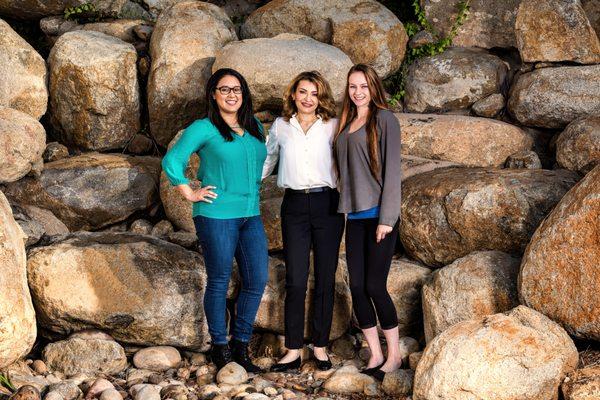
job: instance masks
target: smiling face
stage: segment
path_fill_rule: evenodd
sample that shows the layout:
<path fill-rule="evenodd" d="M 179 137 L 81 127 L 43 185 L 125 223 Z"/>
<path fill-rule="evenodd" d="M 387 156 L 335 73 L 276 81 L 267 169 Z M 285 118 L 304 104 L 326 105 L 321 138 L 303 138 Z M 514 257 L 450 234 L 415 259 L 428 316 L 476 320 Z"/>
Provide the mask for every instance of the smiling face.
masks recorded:
<path fill-rule="evenodd" d="M 219 109 L 222 113 L 233 114 L 237 113 L 241 106 L 243 101 L 243 97 L 241 91 L 237 94 L 231 89 L 228 94 L 224 94 L 218 89 L 220 88 L 229 87 L 230 89 L 235 88 L 241 88 L 241 85 L 239 81 L 236 77 L 229 75 L 225 75 L 218 81 L 217 88 L 213 94 Z"/>
<path fill-rule="evenodd" d="M 298 113 L 305 114 L 314 114 L 319 104 L 318 95 L 318 89 L 315 83 L 306 80 L 301 80 L 298 84 L 296 89 L 292 96 L 295 105 Z"/>
<path fill-rule="evenodd" d="M 351 74 L 348 79 L 348 93 L 350 98 L 357 108 L 361 107 L 368 106 L 371 100 L 371 96 L 368 85 L 366 76 L 363 72 L 357 71 Z"/>

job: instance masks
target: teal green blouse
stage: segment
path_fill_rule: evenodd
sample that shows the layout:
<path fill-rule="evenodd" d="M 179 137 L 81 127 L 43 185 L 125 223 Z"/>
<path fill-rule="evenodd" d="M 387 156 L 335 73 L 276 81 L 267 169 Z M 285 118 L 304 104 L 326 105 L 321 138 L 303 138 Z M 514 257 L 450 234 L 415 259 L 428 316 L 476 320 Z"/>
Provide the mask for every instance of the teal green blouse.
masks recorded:
<path fill-rule="evenodd" d="M 192 154 L 197 153 L 200 158 L 200 166 L 196 176 L 203 186 L 211 185 L 217 188 L 213 190 L 218 196 L 212 203 L 202 202 L 194 202 L 193 207 L 193 216 L 201 216 L 220 219 L 237 218 L 260 215 L 259 196 L 262 168 L 267 154 L 265 143 L 246 132 L 241 136 L 233 134 L 234 141 L 227 142 L 208 118 L 194 121 L 185 131 L 180 138 L 167 153 L 162 161 L 162 167 L 172 185 L 188 184 L 189 180 L 185 176 L 185 169 Z"/>

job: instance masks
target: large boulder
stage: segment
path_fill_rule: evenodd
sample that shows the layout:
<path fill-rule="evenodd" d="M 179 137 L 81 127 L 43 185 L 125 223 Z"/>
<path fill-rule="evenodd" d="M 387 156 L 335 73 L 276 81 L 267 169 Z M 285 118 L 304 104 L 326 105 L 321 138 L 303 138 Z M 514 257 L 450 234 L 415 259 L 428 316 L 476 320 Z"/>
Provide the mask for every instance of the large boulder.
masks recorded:
<path fill-rule="evenodd" d="M 158 202 L 158 186 L 160 166 L 160 159 L 153 157 L 134 157 L 117 154 L 88 153 L 83 155 L 64 159 L 45 164 L 44 170 L 39 178 L 28 177 L 6 185 L 6 195 L 21 205 L 33 205 L 50 210 L 72 230 L 83 230 L 96 229 L 125 220 L 135 212 L 150 208 Z"/>
<path fill-rule="evenodd" d="M 13 18 L 29 20 L 38 20 L 42 17 L 63 14 L 66 7 L 77 6 L 83 4 L 90 3 L 90 0 L 46 0 L 42 1 L 38 0 L 4 0 L 0 2 L 0 15 L 5 15 Z M 125 5 L 128 0 L 94 0 L 93 3 L 95 12 L 99 14 L 116 17 Z"/>
<path fill-rule="evenodd" d="M 26 258 L 24 236 L 23 231 L 14 219 L 11 208 L 4 194 L 0 191 L 0 340 L 0 368 L 4 368 L 29 353 L 35 341 L 37 333 L 35 314 L 27 282 L 26 269 Z"/>
<path fill-rule="evenodd" d="M 251 38 L 273 37 L 283 33 L 291 33 L 309 36 L 317 40 L 334 46 L 340 49 L 350 57 L 353 63 L 366 63 L 372 65 L 381 77 L 389 76 L 399 68 L 404 56 L 408 37 L 402 24 L 392 12 L 375 0 L 349 0 L 345 1 L 333 0 L 316 1 L 306 0 L 277 0 L 269 3 L 253 12 L 242 25 L 241 32 L 242 39 Z"/>
<path fill-rule="evenodd" d="M 404 247 L 409 255 L 429 266 L 441 267 L 472 252 L 482 250 L 497 250 L 515 254 L 522 253 L 538 225 L 563 196 L 580 179 L 576 173 L 565 170 L 509 170 L 453 167 L 441 169 L 413 176 L 403 182 L 400 235 Z"/>
<path fill-rule="evenodd" d="M 273 38 L 250 39 L 231 43 L 222 48 L 217 54 L 213 69 L 228 67 L 239 71 L 248 81 L 253 97 L 253 105 L 256 110 L 273 109 L 280 109 L 283 104 L 282 100 L 285 89 L 292 78 L 301 72 L 309 70 L 316 70 L 321 71 L 330 84 L 336 102 L 341 103 L 345 91 L 347 73 L 353 64 L 349 57 L 337 48 L 317 41 L 309 37 L 293 34 L 281 34 Z M 264 67 L 268 59 L 268 68 Z"/>
<path fill-rule="evenodd" d="M 517 280 L 520 264 L 520 259 L 505 253 L 497 251 L 483 251 L 472 253 L 455 261 L 451 264 L 434 272 L 431 280 L 423 286 L 422 294 L 425 335 L 427 342 L 454 324 L 471 319 L 478 319 L 484 316 L 508 311 L 518 305 Z"/>
<path fill-rule="evenodd" d="M 600 3 L 596 0 L 581 0 L 581 3 L 591 25 L 594 29 L 599 38 L 600 36 Z"/>
<path fill-rule="evenodd" d="M 50 68 L 50 107 L 52 124 L 64 143 L 90 150 L 105 150 L 123 148 L 140 127 L 140 100 L 138 91 L 137 68 L 137 54 L 134 46 L 118 39 L 99 32 L 89 31 L 75 31 L 66 33 L 59 38 L 52 49 L 48 60 Z"/>
<path fill-rule="evenodd" d="M 563 62 L 570 61 L 585 64 L 592 64 L 600 62 L 600 42 L 586 15 L 579 0 L 523 0 L 519 7 L 515 23 L 515 31 L 518 48 L 523 62 Z"/>
<path fill-rule="evenodd" d="M 95 233 L 79 232 L 64 236 L 55 236 L 47 245 L 35 248 L 29 251 L 27 266 L 30 287 L 39 316 L 38 323 L 47 330 L 64 335 L 80 330 L 91 328 L 102 329 L 117 340 L 127 343 L 149 346 L 156 345 L 169 345 L 205 351 L 209 340 L 202 302 L 206 277 L 201 255 L 173 244 L 149 236 L 124 233 Z"/>
<path fill-rule="evenodd" d="M 591 65 L 589 66 L 569 66 L 537 69 L 529 73 L 521 75 L 511 89 L 511 93 L 508 103 L 508 111 L 523 125 L 549 128 L 562 128 L 577 118 L 591 115 L 600 116 L 600 78 L 600 65 Z"/>
<path fill-rule="evenodd" d="M 442 168 L 453 166 L 457 166 L 458 164 L 452 162 L 428 159 L 420 157 L 408 155 L 401 155 L 402 177 L 402 181 L 412 176 Z"/>
<path fill-rule="evenodd" d="M 570 374 L 563 384 L 561 389 L 565 400 L 596 400 L 600 395 L 600 366 L 596 365 L 585 367 L 575 371 Z"/>
<path fill-rule="evenodd" d="M 519 293 L 522 303 L 541 312 L 562 325 L 571 334 L 578 337 L 600 340 L 600 298 L 597 291 L 600 286 L 600 242 L 598 238 L 600 234 L 600 166 L 597 166 L 566 194 L 535 232 L 524 254 L 519 279 Z"/>
<path fill-rule="evenodd" d="M 584 174 L 590 171 L 595 165 L 600 164 L 600 115 L 595 117 L 586 117 L 576 120 L 569 124 L 566 128 L 558 137 L 556 141 L 556 158 L 559 165 L 567 169 L 577 171 Z"/>
<path fill-rule="evenodd" d="M 11 204 L 13 211 L 14 218 L 21 227 L 26 236 L 26 248 L 34 245 L 45 235 L 52 235 L 69 233 L 68 229 L 51 211 L 33 206 L 20 206 L 17 204 Z"/>
<path fill-rule="evenodd" d="M 445 160 L 470 166 L 493 167 L 501 167 L 510 155 L 523 150 L 531 149 L 533 142 L 531 136 L 521 129 L 513 125 L 492 119 L 453 115 L 397 113 L 396 116 L 400 123 L 402 134 L 402 154 L 438 160 Z"/>
<path fill-rule="evenodd" d="M 40 119 L 46 112 L 48 97 L 48 92 L 46 86 L 46 67 L 44 59 L 4 21 L 0 19 L 0 63 L 0 106 L 9 107 L 26 113 L 36 119 Z M 2 7 L 2 3 L 0 3 L 0 14 Z"/>
<path fill-rule="evenodd" d="M 152 62 L 147 88 L 148 96 L 148 107 L 151 133 L 160 145 L 167 146 L 178 131 L 188 125 L 206 111 L 205 96 L 205 86 L 210 75 L 216 52 L 229 42 L 237 40 L 234 27 L 225 12 L 215 5 L 204 2 L 186 1 L 175 4 L 160 15 L 151 38 L 150 51 Z"/>
<path fill-rule="evenodd" d="M 557 400 L 559 385 L 567 374 L 576 368 L 578 361 L 578 353 L 573 341 L 562 328 L 540 313 L 523 306 L 519 306 L 510 312 L 487 316 L 481 319 L 469 320 L 456 324 L 440 334 L 426 347 L 416 370 L 413 395 L 414 400 L 431 400 L 436 399 L 453 400 L 476 399 L 518 400 L 528 399 L 545 400 Z"/>
<path fill-rule="evenodd" d="M 421 293 L 422 287 L 431 275 L 431 270 L 416 262 L 404 259 L 393 259 L 390 269 L 387 282 L 387 289 L 395 305 L 398 320 L 399 336 L 421 337 L 422 332 Z"/>
<path fill-rule="evenodd" d="M 45 149 L 46 133 L 44 127 L 36 119 L 25 113 L 14 109 L 0 106 L 0 183 L 12 182 L 20 179 L 28 173 L 31 169 L 40 170 L 43 163 L 42 156 Z"/>
<path fill-rule="evenodd" d="M 454 47 L 448 49 L 441 54 L 417 59 L 409 68 L 406 84 L 405 106 L 409 112 L 429 112 L 466 109 L 476 102 L 496 93 L 500 93 L 507 75 L 507 65 L 498 57 L 480 49 Z"/>
<path fill-rule="evenodd" d="M 269 263 L 269 277 L 255 321 L 255 327 L 268 330 L 282 334 L 284 333 L 284 315 L 285 281 L 286 269 L 282 260 L 272 257 Z M 339 338 L 346 332 L 350 325 L 352 314 L 352 301 L 348 283 L 347 268 L 344 260 L 340 257 L 336 274 L 333 317 L 330 335 L 331 340 Z M 310 332 L 312 321 L 312 294 L 314 290 L 314 277 L 311 271 L 309 277 L 305 302 L 305 325 L 304 334 L 306 338 L 310 337 Z"/>
<path fill-rule="evenodd" d="M 469 15 L 462 26 L 458 28 L 456 37 L 452 40 L 455 46 L 488 48 L 501 47 L 505 48 L 516 47 L 514 27 L 517 11 L 521 0 L 506 0 L 498 2 L 491 2 L 487 0 L 471 0 Z M 449 34 L 457 12 L 457 2 L 453 0 L 420 0 L 421 7 L 423 8 L 428 19 L 441 34 L 445 36 Z"/>

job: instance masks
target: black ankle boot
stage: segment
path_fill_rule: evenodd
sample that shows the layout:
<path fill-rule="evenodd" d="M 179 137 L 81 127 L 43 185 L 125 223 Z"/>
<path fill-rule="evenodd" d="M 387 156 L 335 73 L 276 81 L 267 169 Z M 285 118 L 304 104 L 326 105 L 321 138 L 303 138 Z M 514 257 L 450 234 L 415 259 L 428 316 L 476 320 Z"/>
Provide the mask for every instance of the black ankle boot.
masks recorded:
<path fill-rule="evenodd" d="M 231 351 L 228 344 L 219 345 L 217 344 L 213 344 L 210 353 L 212 362 L 216 365 L 218 371 L 219 370 L 232 361 L 232 356 Z"/>
<path fill-rule="evenodd" d="M 252 373 L 263 373 L 264 370 L 253 364 L 248 354 L 248 343 L 242 342 L 233 338 L 231 342 L 232 348 L 232 357 L 234 361 L 243 367 L 247 372 Z"/>

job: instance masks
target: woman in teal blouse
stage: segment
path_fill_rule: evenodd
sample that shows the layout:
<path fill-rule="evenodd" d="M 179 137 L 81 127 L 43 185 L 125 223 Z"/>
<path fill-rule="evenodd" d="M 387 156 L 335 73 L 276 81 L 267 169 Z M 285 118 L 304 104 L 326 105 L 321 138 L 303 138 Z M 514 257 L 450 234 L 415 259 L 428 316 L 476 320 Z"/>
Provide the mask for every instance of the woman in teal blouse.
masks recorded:
<path fill-rule="evenodd" d="M 186 199 L 193 202 L 193 214 L 196 230 L 203 253 L 207 275 L 207 285 L 204 298 L 204 307 L 212 342 L 211 357 L 219 369 L 231 361 L 235 361 L 249 372 L 262 372 L 248 357 L 247 346 L 251 336 L 253 324 L 268 277 L 268 265 L 267 242 L 259 211 L 259 195 L 262 168 L 266 157 L 265 140 L 261 125 L 253 116 L 251 95 L 246 81 L 237 71 L 230 69 L 218 69 L 207 82 L 206 94 L 208 107 L 208 117 L 193 122 L 163 158 L 162 165 L 169 180 Z M 227 339 L 226 316 L 226 297 L 234 256 L 239 267 L 242 286 L 237 302 L 235 320 L 232 326 L 232 336 L 231 351 Z M 197 176 L 203 185 L 200 189 L 193 190 L 184 174 L 189 158 L 193 153 L 197 153 L 201 161 Z"/>

